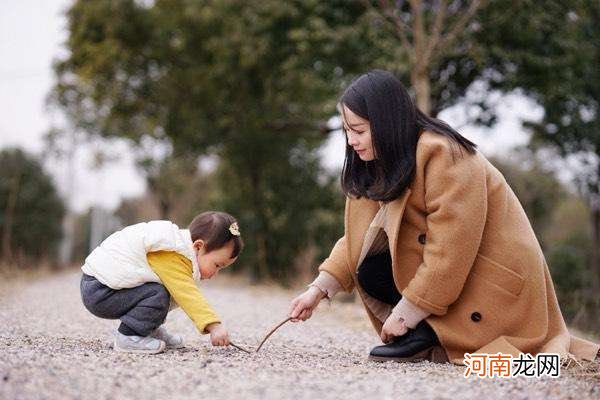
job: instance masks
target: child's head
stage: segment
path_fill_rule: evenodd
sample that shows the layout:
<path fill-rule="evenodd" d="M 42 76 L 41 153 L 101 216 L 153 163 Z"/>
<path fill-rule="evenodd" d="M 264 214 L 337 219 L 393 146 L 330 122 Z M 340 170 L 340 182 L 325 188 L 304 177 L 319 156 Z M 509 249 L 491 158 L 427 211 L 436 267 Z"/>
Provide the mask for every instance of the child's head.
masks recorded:
<path fill-rule="evenodd" d="M 196 216 L 190 224 L 189 229 L 200 270 L 201 279 L 210 279 L 221 269 L 231 265 L 236 259 L 243 248 L 244 244 L 240 235 L 236 219 L 227 213 L 215 211 L 209 211 Z"/>

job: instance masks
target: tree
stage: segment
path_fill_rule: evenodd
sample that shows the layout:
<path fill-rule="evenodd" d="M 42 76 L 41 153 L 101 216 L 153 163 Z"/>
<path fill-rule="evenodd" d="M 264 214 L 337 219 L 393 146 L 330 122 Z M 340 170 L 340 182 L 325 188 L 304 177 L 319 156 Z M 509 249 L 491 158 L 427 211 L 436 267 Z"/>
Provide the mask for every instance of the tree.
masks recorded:
<path fill-rule="evenodd" d="M 18 262 L 27 257 L 38 258 L 54 255 L 62 235 L 61 227 L 65 208 L 57 193 L 50 177 L 45 173 L 37 160 L 18 149 L 8 149 L 0 152 L 0 202 L 0 230 L 2 234 L 2 259 L 6 262 Z"/>
<path fill-rule="evenodd" d="M 479 77 L 483 70 L 477 56 L 481 51 L 474 39 L 477 32 L 483 28 L 477 14 L 488 2 L 479 0 L 469 1 L 431 1 L 415 0 L 394 2 L 387 0 L 362 0 L 370 11 L 366 16 L 375 20 L 377 24 L 387 28 L 391 51 L 387 53 L 389 57 L 383 63 L 393 70 L 407 82 L 411 82 L 415 95 L 417 106 L 426 114 L 435 116 L 442 109 L 450 105 L 462 96 L 470 84 Z"/>
<path fill-rule="evenodd" d="M 464 101 L 464 94 L 474 81 L 485 83 L 490 91 L 510 92 L 517 89 L 537 102 L 545 111 L 542 121 L 527 121 L 525 125 L 533 132 L 531 147 L 550 146 L 558 150 L 565 158 L 576 154 L 588 163 L 587 171 L 574 178 L 590 207 L 593 230 L 593 249 L 592 266 L 596 291 L 600 293 L 600 132 L 600 75 L 597 66 L 600 62 L 600 50 L 597 44 L 600 40 L 600 3 L 590 0 L 550 1 L 516 0 L 474 1 L 426 1 L 416 0 L 392 2 L 385 0 L 362 0 L 370 10 L 368 16 L 388 28 L 388 33 L 380 39 L 390 49 L 379 61 L 414 86 L 416 102 L 422 110 L 434 116 L 441 110 L 459 101 Z M 475 122 L 492 125 L 496 118 L 492 107 L 483 98 L 475 101 L 481 108 Z"/>
<path fill-rule="evenodd" d="M 597 330 L 600 323 L 596 310 L 592 274 L 588 266 L 591 259 L 592 248 L 591 241 L 592 237 L 589 216 L 589 210 L 580 197 L 558 180 L 553 172 L 543 166 L 542 156 L 521 148 L 516 157 L 512 154 L 510 159 L 490 159 L 503 174 L 523 206 L 542 245 L 552 275 L 561 309 L 568 323 L 587 330 Z"/>
<path fill-rule="evenodd" d="M 524 2 L 525 11 L 512 21 L 512 26 L 526 26 L 525 30 L 502 29 L 502 36 L 490 35 L 486 38 L 490 43 L 501 40 L 500 44 L 496 44 L 492 53 L 499 73 L 505 78 L 495 83 L 497 87 L 507 90 L 518 88 L 542 106 L 545 112 L 541 121 L 526 121 L 525 125 L 533 132 L 531 148 L 548 146 L 556 150 L 564 157 L 579 157 L 587 165 L 583 172 L 576 173 L 574 180 L 586 200 L 591 211 L 592 239 L 592 253 L 591 270 L 596 294 L 600 292 L 600 118 L 600 68 L 600 50 L 598 46 L 600 39 L 600 3 L 590 0 L 574 0 L 566 2 Z M 600 306 L 600 296 L 596 296 L 596 301 Z"/>
<path fill-rule="evenodd" d="M 323 209 L 318 199 L 324 189 L 315 151 L 324 139 L 319 127 L 334 111 L 340 88 L 353 76 L 375 67 L 388 68 L 414 87 L 417 104 L 432 116 L 464 99 L 473 82 L 484 82 L 493 90 L 509 91 L 522 86 L 527 94 L 548 91 L 544 81 L 552 76 L 539 66 L 550 43 L 552 62 L 560 62 L 562 53 L 551 50 L 562 45 L 560 33 L 567 33 L 569 47 L 575 34 L 562 25 L 576 1 L 563 5 L 529 0 L 461 1 L 363 1 L 327 1 L 227 0 L 192 2 L 181 0 L 160 0 L 150 3 L 122 0 L 118 1 L 76 1 L 67 13 L 69 22 L 68 57 L 56 63 L 57 83 L 52 95 L 76 127 L 97 136 L 129 138 L 137 144 L 147 137 L 168 141 L 172 148 L 171 158 L 208 154 L 217 155 L 219 180 L 212 205 L 237 211 L 248 238 L 247 262 L 256 276 L 264 276 L 285 267 L 293 254 L 306 246 L 315 226 L 309 222 Z M 473 100 L 481 107 L 475 122 L 491 125 L 496 120 L 493 108 L 483 99 Z M 292 224 L 295 234 L 290 236 L 281 221 Z M 291 184 L 303 184 L 286 193 Z M 532 75 L 530 82 L 520 77 Z"/>
<path fill-rule="evenodd" d="M 160 212 L 160 219 L 168 219 L 172 218 L 173 209 L 177 202 L 195 182 L 197 170 L 196 165 L 196 158 L 188 155 L 182 155 L 178 157 L 168 156 L 159 161 L 153 160 L 147 158 L 138 162 L 146 173 L 148 186 L 149 190 L 153 193 L 156 198 Z"/>
<path fill-rule="evenodd" d="M 67 13 L 69 24 L 68 57 L 56 63 L 57 83 L 53 91 L 53 100 L 64 109 L 76 128 L 99 136 L 128 138 L 139 144 L 146 136 L 168 141 L 172 147 L 171 159 L 212 154 L 218 157 L 219 184 L 215 189 L 213 207 L 233 212 L 240 220 L 248 245 L 243 259 L 256 277 L 275 276 L 281 279 L 294 256 L 309 243 L 315 224 L 310 221 L 322 206 L 321 199 L 329 186 L 320 183 L 324 177 L 315 152 L 324 139 L 319 125 L 333 113 L 340 85 L 349 73 L 356 73 L 373 52 L 366 39 L 366 27 L 353 24 L 364 10 L 360 3 L 307 1 L 280 2 L 275 0 L 255 1 L 230 0 L 195 2 L 181 0 L 157 1 L 147 6 L 134 1 L 76 1 Z"/>
<path fill-rule="evenodd" d="M 600 317 L 597 311 L 597 298 L 593 281 L 593 272 L 589 267 L 592 256 L 592 232 L 589 215 L 590 211 L 583 200 L 578 196 L 570 195 L 557 205 L 544 235 L 547 250 L 546 254 L 553 278 L 556 284 L 557 294 L 563 312 L 568 323 L 575 325 L 582 329 L 593 331 L 600 329 Z"/>
<path fill-rule="evenodd" d="M 553 213 L 558 204 L 568 193 L 552 172 L 544 167 L 538 155 L 524 149 L 514 151 L 517 155 L 512 154 L 510 163 L 507 159 L 490 158 L 490 160 L 503 175 L 518 198 L 526 213 L 539 240 L 544 248 L 544 234 L 552 222 Z"/>

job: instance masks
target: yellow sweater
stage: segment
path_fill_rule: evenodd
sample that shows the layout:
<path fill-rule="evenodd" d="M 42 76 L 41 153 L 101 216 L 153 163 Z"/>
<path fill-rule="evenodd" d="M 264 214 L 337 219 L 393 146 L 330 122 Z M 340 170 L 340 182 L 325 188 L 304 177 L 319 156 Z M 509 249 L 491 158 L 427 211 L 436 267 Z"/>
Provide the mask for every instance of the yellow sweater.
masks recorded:
<path fill-rule="evenodd" d="M 192 275 L 193 274 L 191 261 L 184 256 L 178 253 L 170 251 L 159 251 L 147 253 L 147 259 L 149 264 L 152 269 L 158 276 L 163 284 L 174 300 L 190 318 L 201 333 L 208 333 L 205 327 L 212 323 L 220 322 L 220 320 L 196 285 Z"/>

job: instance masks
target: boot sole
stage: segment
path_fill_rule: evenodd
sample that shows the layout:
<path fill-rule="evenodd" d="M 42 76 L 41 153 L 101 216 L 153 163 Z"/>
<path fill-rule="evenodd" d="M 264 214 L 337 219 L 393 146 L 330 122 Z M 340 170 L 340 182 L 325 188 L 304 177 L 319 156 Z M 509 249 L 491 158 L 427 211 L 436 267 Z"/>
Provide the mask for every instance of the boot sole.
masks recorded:
<path fill-rule="evenodd" d="M 159 348 L 154 350 L 150 349 L 127 349 L 119 347 L 115 341 L 114 345 L 114 349 L 119 352 L 125 353 L 138 354 L 157 354 L 161 353 L 165 351 L 166 346 L 164 342 L 162 342 Z"/>
<path fill-rule="evenodd" d="M 441 346 L 435 346 L 424 350 L 410 357 L 388 357 L 372 356 L 370 354 L 368 358 L 370 361 L 381 362 L 393 361 L 398 362 L 417 362 L 426 360 L 431 362 L 438 363 L 444 363 L 449 361 L 444 350 Z"/>

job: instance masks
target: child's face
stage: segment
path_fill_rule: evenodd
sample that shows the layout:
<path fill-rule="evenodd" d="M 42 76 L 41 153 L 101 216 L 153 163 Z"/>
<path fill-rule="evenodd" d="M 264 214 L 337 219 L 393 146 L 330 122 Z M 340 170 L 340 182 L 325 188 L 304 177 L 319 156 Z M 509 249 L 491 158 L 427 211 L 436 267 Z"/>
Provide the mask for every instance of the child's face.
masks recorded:
<path fill-rule="evenodd" d="M 194 244 L 198 264 L 200 269 L 201 279 L 210 279 L 216 275 L 220 270 L 232 264 L 236 261 L 236 258 L 230 258 L 233 251 L 233 241 L 231 240 L 221 247 L 208 252 L 205 251 L 205 243 L 201 240 L 197 240 Z"/>

